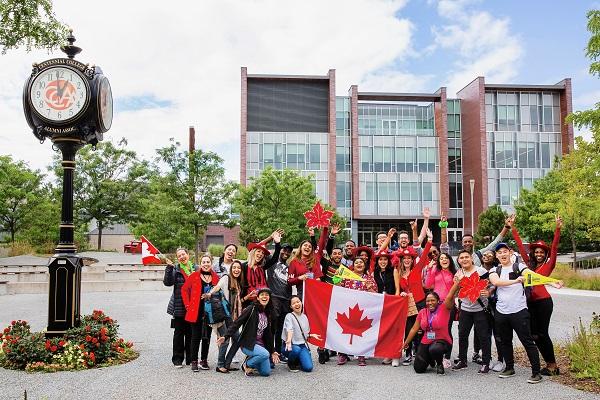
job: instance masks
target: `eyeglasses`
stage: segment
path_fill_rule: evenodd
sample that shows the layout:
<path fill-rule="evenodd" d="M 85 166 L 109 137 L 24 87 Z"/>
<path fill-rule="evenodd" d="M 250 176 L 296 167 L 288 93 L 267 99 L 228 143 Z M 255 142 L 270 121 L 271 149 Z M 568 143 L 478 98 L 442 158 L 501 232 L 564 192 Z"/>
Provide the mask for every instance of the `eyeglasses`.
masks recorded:
<path fill-rule="evenodd" d="M 439 252 L 435 250 L 431 251 L 428 253 L 431 255 L 439 254 Z"/>

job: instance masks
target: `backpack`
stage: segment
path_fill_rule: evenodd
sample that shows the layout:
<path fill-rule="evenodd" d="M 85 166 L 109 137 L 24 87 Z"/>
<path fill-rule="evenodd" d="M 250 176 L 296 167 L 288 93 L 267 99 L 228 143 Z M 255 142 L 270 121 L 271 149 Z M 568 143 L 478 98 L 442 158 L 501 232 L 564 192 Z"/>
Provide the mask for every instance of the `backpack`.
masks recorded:
<path fill-rule="evenodd" d="M 221 291 L 220 292 L 213 294 L 209 300 L 204 302 L 204 310 L 208 319 L 208 324 L 217 324 L 222 322 L 226 320 L 230 315 L 229 309 L 229 305 L 227 301 L 224 297 Z"/>
<path fill-rule="evenodd" d="M 522 275 L 522 271 L 519 270 L 519 265 L 518 261 L 513 264 L 512 269 L 513 267 L 513 272 L 517 277 Z M 531 295 L 532 287 L 525 287 L 523 283 L 523 290 L 527 301 L 529 301 Z M 500 278 L 501 275 L 502 267 L 500 263 L 496 268 L 496 272 Z"/>

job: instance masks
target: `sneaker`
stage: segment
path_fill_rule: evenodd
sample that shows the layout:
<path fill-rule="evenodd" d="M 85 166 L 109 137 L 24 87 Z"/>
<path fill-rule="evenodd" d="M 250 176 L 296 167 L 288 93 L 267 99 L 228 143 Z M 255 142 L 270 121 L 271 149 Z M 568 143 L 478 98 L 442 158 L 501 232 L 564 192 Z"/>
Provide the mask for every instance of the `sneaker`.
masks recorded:
<path fill-rule="evenodd" d="M 200 369 L 204 370 L 208 370 L 210 369 L 208 364 L 207 361 L 208 360 L 201 360 L 199 364 L 198 364 Z"/>
<path fill-rule="evenodd" d="M 198 361 L 192 361 L 191 366 L 192 373 L 193 372 L 199 372 Z"/>
<path fill-rule="evenodd" d="M 505 363 L 503 362 L 498 361 L 496 362 L 495 362 L 492 368 L 493 371 L 495 372 L 499 372 L 503 371 L 506 367 Z"/>
<path fill-rule="evenodd" d="M 348 361 L 348 357 L 342 354 L 338 354 L 338 358 L 337 365 L 343 365 L 347 363 Z"/>
<path fill-rule="evenodd" d="M 443 365 L 437 365 L 436 369 L 436 373 L 440 375 L 444 375 L 445 374 L 445 370 Z"/>
<path fill-rule="evenodd" d="M 293 362 L 289 362 L 289 360 L 287 364 L 289 369 L 292 372 L 299 372 L 300 370 L 300 366 L 298 362 L 297 361 Z"/>
<path fill-rule="evenodd" d="M 367 365 L 366 360 L 364 356 L 359 356 L 358 359 L 358 366 L 365 366 Z"/>
<path fill-rule="evenodd" d="M 326 350 L 322 349 L 318 349 L 317 351 L 318 355 L 318 360 L 319 364 L 325 364 L 327 360 Z"/>
<path fill-rule="evenodd" d="M 279 357 L 279 361 L 284 364 L 288 363 L 288 358 L 282 354 Z"/>
<path fill-rule="evenodd" d="M 183 368 L 183 365 L 181 364 L 174 364 L 174 368 L 179 369 Z"/>
<path fill-rule="evenodd" d="M 452 367 L 452 364 L 450 360 L 444 358 L 442 364 L 443 368 L 448 369 Z"/>
<path fill-rule="evenodd" d="M 516 375 L 514 369 L 509 369 L 505 368 L 498 376 L 500 377 L 498 378 L 510 378 Z"/>
<path fill-rule="evenodd" d="M 452 370 L 456 370 L 455 371 L 464 369 L 468 368 L 467 362 L 465 361 L 460 361 L 452 367 Z"/>
<path fill-rule="evenodd" d="M 527 381 L 527 383 L 534 384 L 539 383 L 542 381 L 542 377 L 540 373 L 539 373 L 532 375 Z"/>
<path fill-rule="evenodd" d="M 392 360 L 392 364 L 391 362 L 392 367 L 399 367 L 400 365 L 400 360 L 399 358 L 395 358 L 393 359 Z"/>
<path fill-rule="evenodd" d="M 324 350 L 325 358 L 325 362 L 331 361 L 330 360 L 330 354 L 329 350 L 324 349 L 326 350 Z"/>
<path fill-rule="evenodd" d="M 489 365 L 482 365 L 478 371 L 478 373 L 483 374 L 488 374 L 490 370 Z"/>
<path fill-rule="evenodd" d="M 479 364 L 482 364 L 482 359 L 479 353 L 473 353 L 472 360 L 472 362 Z"/>
<path fill-rule="evenodd" d="M 413 356 L 406 356 L 403 361 L 402 364 L 404 366 L 409 366 L 411 363 L 413 358 L 411 357 Z"/>
<path fill-rule="evenodd" d="M 560 374 L 559 369 L 558 367 L 554 369 L 550 369 L 546 367 L 540 371 L 540 373 L 541 375 L 546 376 L 556 376 Z"/>
<path fill-rule="evenodd" d="M 382 361 L 382 364 L 385 365 L 390 365 L 392 363 L 392 359 L 388 358 L 384 358 Z"/>

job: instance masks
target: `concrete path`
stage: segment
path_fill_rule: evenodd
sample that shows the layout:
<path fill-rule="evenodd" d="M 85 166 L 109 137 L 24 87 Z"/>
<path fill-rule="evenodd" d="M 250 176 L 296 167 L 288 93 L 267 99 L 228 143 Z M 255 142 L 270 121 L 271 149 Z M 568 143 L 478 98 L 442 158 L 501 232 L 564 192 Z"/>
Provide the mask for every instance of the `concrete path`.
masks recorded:
<path fill-rule="evenodd" d="M 597 395 L 587 394 L 547 380 L 533 387 L 525 382 L 531 371 L 520 368 L 515 378 L 501 381 L 494 372 L 486 376 L 477 375 L 477 365 L 471 365 L 469 369 L 440 376 L 433 373 L 416 375 L 411 367 L 394 368 L 380 365 L 378 360 L 368 360 L 368 367 L 359 367 L 354 363 L 340 367 L 333 364 L 316 365 L 314 373 L 290 373 L 284 365 L 278 365 L 272 376 L 267 378 L 254 377 L 247 378 L 238 372 L 225 375 L 214 373 L 216 355 L 213 341 L 209 360 L 212 370 L 193 374 L 188 368 L 177 370 L 171 366 L 170 359 L 172 333 L 166 311 L 169 292 L 124 292 L 120 293 L 83 293 L 82 306 L 84 313 L 89 313 L 94 309 L 101 309 L 119 321 L 122 337 L 133 341 L 140 352 L 140 358 L 126 365 L 97 370 L 43 374 L 31 374 L 0 369 L 0 399 L 22 399 L 23 392 L 27 389 L 29 399 L 225 399 L 236 398 L 251 399 L 264 398 L 287 399 L 350 399 L 371 400 L 404 398 L 433 400 L 440 399 L 490 399 L 529 398 L 533 392 L 536 398 L 547 400 L 586 399 L 598 399 Z M 580 316 L 587 323 L 593 311 L 599 312 L 600 301 L 595 296 L 574 296 L 563 293 L 555 296 L 555 308 L 551 329 L 552 337 L 559 341 L 570 335 Z M 48 295 L 35 295 L 0 296 L 0 329 L 15 319 L 27 319 L 37 331 L 45 327 Z"/>

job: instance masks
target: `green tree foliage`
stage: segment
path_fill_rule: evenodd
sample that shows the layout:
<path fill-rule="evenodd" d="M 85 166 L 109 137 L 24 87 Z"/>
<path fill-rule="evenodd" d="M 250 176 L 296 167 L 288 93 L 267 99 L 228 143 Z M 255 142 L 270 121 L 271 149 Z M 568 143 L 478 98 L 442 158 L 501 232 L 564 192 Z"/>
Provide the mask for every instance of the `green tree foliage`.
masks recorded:
<path fill-rule="evenodd" d="M 7 50 L 25 46 L 28 52 L 33 48 L 50 49 L 56 48 L 65 42 L 68 32 L 67 26 L 57 20 L 52 9 L 53 5 L 51 0 L 0 0 L 0 44 L 2 47 L 2 54 L 5 54 Z"/>
<path fill-rule="evenodd" d="M 270 167 L 264 170 L 259 177 L 250 179 L 249 184 L 245 187 L 241 187 L 234 200 L 234 209 L 240 216 L 240 240 L 244 243 L 261 240 L 267 237 L 277 228 L 282 228 L 285 232 L 283 241 L 296 245 L 308 237 L 304 213 L 312 208 L 317 200 L 310 177 L 303 177 L 294 169 L 277 170 Z M 343 228 L 346 222 L 336 213 L 332 222 L 338 222 Z M 332 208 L 323 204 L 328 209 Z"/>
<path fill-rule="evenodd" d="M 487 208 L 484 212 L 479 215 L 478 222 L 478 228 L 474 238 L 475 241 L 480 247 L 484 244 L 490 243 L 500 232 L 503 228 L 508 215 L 499 205 L 495 204 Z"/>
<path fill-rule="evenodd" d="M 209 223 L 225 221 L 229 218 L 229 209 L 230 198 L 236 185 L 226 180 L 223 159 L 215 153 L 198 150 L 190 152 L 182 150 L 180 144 L 171 139 L 171 144 L 158 150 L 157 168 L 165 173 L 152 177 L 148 197 L 142 201 L 142 213 L 138 222 L 134 224 L 134 233 L 147 236 L 162 252 L 172 251 L 180 245 L 196 250 L 196 257 L 199 252 L 201 237 Z"/>
<path fill-rule="evenodd" d="M 95 149 L 90 146 L 83 147 L 77 154 L 74 181 L 74 218 L 76 226 L 86 224 L 95 219 L 99 230 L 97 248 L 101 248 L 103 230 L 110 225 L 120 223 L 128 223 L 136 219 L 138 215 L 140 199 L 148 192 L 146 183 L 149 172 L 146 163 L 138 161 L 135 151 L 126 150 L 127 142 L 123 138 L 116 146 L 109 141 L 99 143 Z M 60 157 L 56 155 L 55 172 L 62 183 L 62 169 L 60 165 Z"/>
<path fill-rule="evenodd" d="M 14 242 L 15 236 L 24 226 L 24 222 L 28 216 L 37 206 L 41 202 L 42 188 L 42 181 L 43 175 L 38 171 L 34 171 L 30 169 L 21 161 L 13 161 L 10 156 L 0 156 L 0 230 L 5 231 L 10 233 L 11 242 Z"/>

